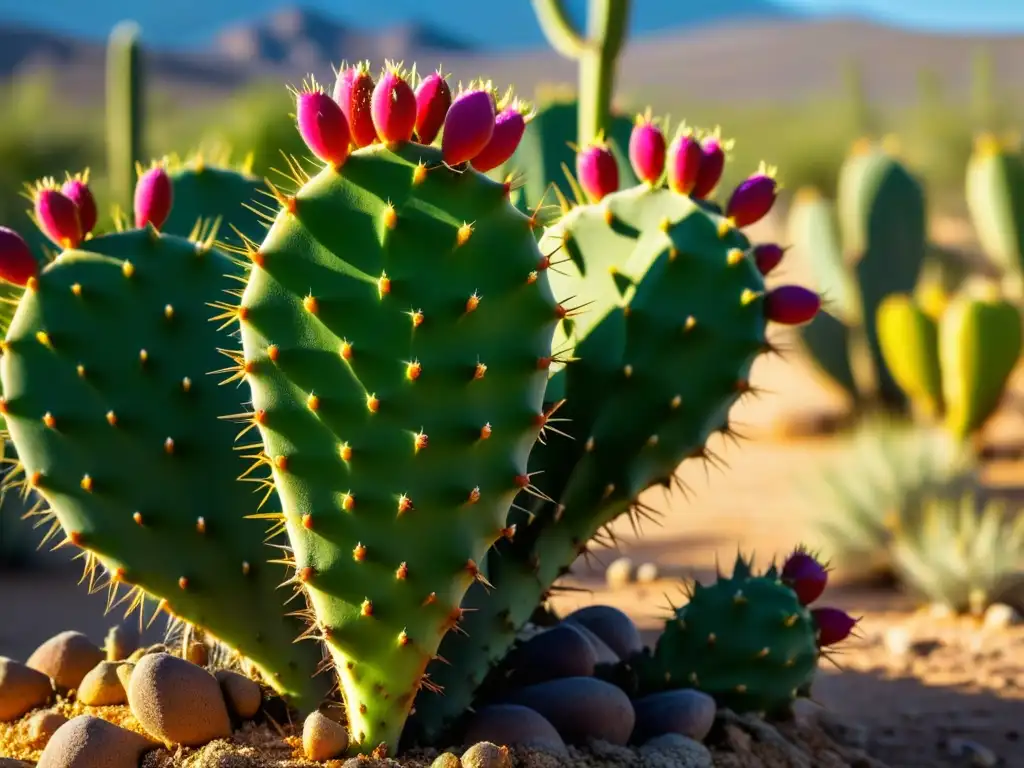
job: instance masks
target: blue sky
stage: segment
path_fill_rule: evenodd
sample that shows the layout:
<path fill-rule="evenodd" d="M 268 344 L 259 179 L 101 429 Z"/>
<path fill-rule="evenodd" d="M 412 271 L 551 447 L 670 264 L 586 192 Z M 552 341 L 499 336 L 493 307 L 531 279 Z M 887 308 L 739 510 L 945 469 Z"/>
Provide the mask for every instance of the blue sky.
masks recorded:
<path fill-rule="evenodd" d="M 1024 0 L 777 0 L 779 5 L 817 13 L 855 11 L 897 24 L 952 31 L 961 30 L 1011 31 L 1016 32 L 1024 31 Z"/>

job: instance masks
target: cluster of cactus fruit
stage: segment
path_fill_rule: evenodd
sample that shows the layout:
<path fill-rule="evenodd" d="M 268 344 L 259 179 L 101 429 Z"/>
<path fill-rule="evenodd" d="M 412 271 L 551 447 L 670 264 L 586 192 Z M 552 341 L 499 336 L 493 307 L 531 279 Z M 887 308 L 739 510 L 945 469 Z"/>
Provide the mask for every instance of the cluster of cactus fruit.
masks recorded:
<path fill-rule="evenodd" d="M 670 143 L 654 120 L 639 118 L 628 151 L 640 185 L 619 191 L 615 159 L 600 140 L 578 152 L 578 199 L 552 224 L 509 203 L 512 184 L 483 175 L 511 158 L 527 126 L 527 108 L 480 82 L 453 92 L 440 72 L 420 79 L 389 63 L 375 81 L 366 65 L 342 68 L 332 96 L 313 83 L 295 94 L 298 131 L 322 166 L 312 177 L 291 159 L 295 191 L 270 189 L 266 236 L 229 247 L 199 225 L 191 239 L 163 231 L 173 207 L 184 204 L 163 165 L 142 172 L 136 187 L 133 229 L 91 237 L 95 205 L 83 178 L 62 189 L 46 182 L 34 194 L 36 220 L 62 253 L 41 267 L 16 233 L 0 230 L 0 278 L 25 287 L 0 357 L 2 408 L 24 472 L 20 481 L 48 502 L 69 544 L 82 548 L 116 588 L 121 583 L 252 660 L 267 682 L 301 709 L 315 709 L 331 681 L 315 674 L 326 649 L 345 703 L 352 752 L 395 751 L 414 705 L 413 738 L 435 739 L 467 710 L 477 689 L 555 582 L 609 523 L 621 515 L 645 512 L 638 495 L 655 484 L 669 485 L 680 461 L 707 458 L 711 433 L 731 434 L 728 411 L 751 387 L 747 377 L 756 356 L 771 351 L 767 323 L 807 323 L 820 308 L 817 294 L 795 285 L 766 289 L 765 277 L 783 258 L 776 244 L 753 245 L 739 230 L 767 214 L 777 188 L 769 172 L 757 173 L 733 192 L 724 210 L 711 201 L 726 159 L 719 137 L 681 129 Z M 285 580 L 308 606 L 297 616 L 277 587 Z M 266 521 L 283 558 L 263 556 Z"/>

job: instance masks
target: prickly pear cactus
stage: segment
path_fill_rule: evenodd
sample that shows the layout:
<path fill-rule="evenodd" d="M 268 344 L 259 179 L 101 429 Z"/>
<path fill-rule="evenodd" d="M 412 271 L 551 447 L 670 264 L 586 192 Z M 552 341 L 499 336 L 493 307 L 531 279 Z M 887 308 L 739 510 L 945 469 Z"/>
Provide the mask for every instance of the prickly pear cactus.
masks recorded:
<path fill-rule="evenodd" d="M 966 183 L 966 199 L 969 213 L 979 240 L 986 255 L 1006 275 L 1008 286 L 1016 297 L 1024 293 L 1024 157 L 1018 148 L 1013 148 L 993 136 L 985 135 L 978 138 L 967 168 Z"/>
<path fill-rule="evenodd" d="M 353 752 L 394 751 L 417 690 L 433 684 L 424 674 L 444 634 L 461 630 L 463 595 L 471 584 L 484 578 L 479 565 L 495 540 L 512 535 L 505 518 L 516 493 L 530 485 L 527 460 L 543 422 L 542 403 L 554 326 L 564 310 L 553 298 L 529 219 L 509 204 L 509 186 L 491 181 L 461 161 L 451 168 L 444 158 L 477 156 L 498 135 L 493 94 L 474 88 L 456 96 L 446 114 L 441 149 L 412 141 L 416 116 L 433 114 L 431 103 L 417 104 L 406 75 L 390 65 L 377 80 L 369 105 L 351 102 L 347 119 L 336 102 L 315 87 L 298 95 L 297 124 L 309 147 L 326 165 L 313 178 L 301 178 L 294 194 L 279 193 L 280 208 L 262 244 L 249 246 L 252 268 L 236 314 L 241 323 L 245 377 L 254 392 L 252 420 L 263 440 L 263 461 L 272 468 L 294 554 L 295 580 L 305 590 L 314 623 L 310 632 L 324 641 L 334 662 L 346 708 Z M 352 151 L 350 126 L 369 108 L 380 142 Z M 427 102 L 443 89 L 433 88 L 420 91 Z"/>
<path fill-rule="evenodd" d="M 914 298 L 906 294 L 891 294 L 878 306 L 877 323 L 880 348 L 893 378 L 904 390 L 917 410 L 927 419 L 937 418 L 943 411 L 941 374 L 938 351 L 938 328 L 936 320 L 929 316 Z"/>
<path fill-rule="evenodd" d="M 683 132 L 666 149 L 646 121 L 638 121 L 634 171 L 645 183 L 619 192 L 613 153 L 603 142 L 580 149 L 578 202 L 586 196 L 598 202 L 572 206 L 541 240 L 556 295 L 570 297 L 571 312 L 559 326 L 553 348 L 559 359 L 573 358 L 552 376 L 547 392 L 550 432 L 530 458 L 543 498 L 523 497 L 510 518 L 518 525 L 514 541 L 500 542 L 488 559 L 486 573 L 495 590 L 470 589 L 464 636 L 449 635 L 441 646 L 442 657 L 461 659 L 458 666 L 433 665 L 431 675 L 444 686 L 444 697 L 423 693 L 416 704 L 420 737 L 429 740 L 467 710 L 478 686 L 558 577 L 564 574 L 599 530 L 623 514 L 644 514 L 638 495 L 655 484 L 669 486 L 675 469 L 686 458 L 707 458 L 706 441 L 715 432 L 730 435 L 729 410 L 751 388 L 748 378 L 754 358 L 772 348 L 765 335 L 769 319 L 792 324 L 809 321 L 819 306 L 817 295 L 793 285 L 766 291 L 764 275 L 778 263 L 783 251 L 775 245 L 753 246 L 738 228 L 762 218 L 774 202 L 775 182 L 766 174 L 757 174 L 739 187 L 723 212 L 693 190 L 713 191 L 723 168 L 720 142 Z"/>
<path fill-rule="evenodd" d="M 143 176 L 136 195 L 136 219 L 150 222 L 143 228 L 86 239 L 94 219 L 83 228 L 82 208 L 51 186 L 36 190 L 36 217 L 47 236 L 65 250 L 39 270 L 14 236 L 5 237 L 1 257 L 5 278 L 26 286 L 3 344 L 0 372 L 4 395 L 0 405 L 21 463 L 20 482 L 43 497 L 55 520 L 50 535 L 62 529 L 67 543 L 85 551 L 90 584 L 97 569 L 106 574 L 113 595 L 127 587 L 129 608 L 141 608 L 144 595 L 155 597 L 167 614 L 202 628 L 254 662 L 267 682 L 303 709 L 315 707 L 326 690 L 324 678 L 313 679 L 322 656 L 315 647 L 294 644 L 303 625 L 286 614 L 285 569 L 267 561 L 276 552 L 265 544 L 267 523 L 245 518 L 256 513 L 264 494 L 258 486 L 236 480 L 250 464 L 235 448 L 237 426 L 224 419 L 240 412 L 250 395 L 242 382 L 223 387 L 211 374 L 227 363 L 219 348 L 232 348 L 232 337 L 211 319 L 244 270 L 207 240 L 197 241 L 160 233 L 170 207 L 170 180 L 159 167 Z M 11 268 L 19 252 L 28 265 L 17 280 Z"/>

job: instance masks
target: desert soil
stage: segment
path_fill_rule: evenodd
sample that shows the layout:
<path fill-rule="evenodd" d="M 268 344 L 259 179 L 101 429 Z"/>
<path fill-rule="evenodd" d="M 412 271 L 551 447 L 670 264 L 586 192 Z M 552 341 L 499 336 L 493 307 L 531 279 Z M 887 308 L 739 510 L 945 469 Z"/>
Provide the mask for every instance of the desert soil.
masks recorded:
<path fill-rule="evenodd" d="M 718 470 L 689 461 L 680 471 L 691 491 L 687 496 L 652 491 L 645 500 L 663 513 L 657 525 L 645 523 L 639 539 L 625 519 L 614 525 L 620 552 L 601 552 L 591 565 L 580 562 L 564 583 L 579 590 L 557 593 L 552 603 L 559 614 L 595 602 L 616 605 L 632 616 L 652 644 L 670 600 L 679 594 L 680 578 L 713 576 L 716 560 L 729 567 L 738 550 L 756 553 L 759 564 L 784 555 L 797 543 L 816 544 L 813 516 L 823 511 L 809 509 L 797 490 L 796 477 L 836 449 L 829 437 L 786 438 L 779 434 L 779 425 L 843 410 L 843 400 L 814 374 L 809 364 L 795 350 L 784 358 L 761 359 L 755 366 L 751 381 L 762 393 L 741 403 L 733 412 L 735 426 L 749 438 L 738 445 L 721 442 L 711 446 L 728 465 Z M 1024 626 L 989 630 L 973 622 L 938 618 L 899 593 L 832 585 L 822 600 L 862 617 L 859 638 L 848 643 L 834 665 L 825 665 L 813 692 L 816 701 L 853 722 L 873 755 L 898 768 L 995 764 L 1024 768 Z M 102 618 L 103 595 L 84 598 L 85 587 L 75 587 L 66 572 L 50 570 L 25 574 L 0 574 L 0 654 L 24 659 L 38 643 L 59 631 L 76 628 L 100 641 L 112 618 Z M 656 562 L 663 576 L 655 583 L 608 589 L 599 560 L 606 564 L 622 553 L 637 563 Z M 1024 434 L 1024 418 L 1010 406 L 991 427 L 989 438 L 999 443 Z M 806 265 L 790 261 L 771 282 L 808 282 Z M 1024 479 L 1024 465 L 1001 465 L 996 480 L 1011 484 Z M 963 227 L 951 222 L 946 239 L 961 239 Z M 776 229 L 770 221 L 754 237 L 771 238 Z M 1017 377 L 1014 389 L 1019 394 L 1024 377 Z M 782 333 L 775 340 L 793 340 Z"/>

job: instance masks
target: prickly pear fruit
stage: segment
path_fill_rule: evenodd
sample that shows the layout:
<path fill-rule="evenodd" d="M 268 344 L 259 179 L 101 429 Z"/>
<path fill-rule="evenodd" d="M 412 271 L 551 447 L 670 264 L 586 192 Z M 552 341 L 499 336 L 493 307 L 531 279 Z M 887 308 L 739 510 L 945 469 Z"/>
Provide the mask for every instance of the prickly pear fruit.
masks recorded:
<path fill-rule="evenodd" d="M 48 186 L 48 181 L 35 190 L 35 216 L 43 233 L 55 244 L 62 248 L 76 248 L 82 242 L 83 234 L 77 204 L 57 189 Z"/>
<path fill-rule="evenodd" d="M 685 195 L 691 194 L 698 180 L 703 154 L 699 140 L 689 132 L 679 132 L 673 140 L 668 150 L 667 162 L 669 187 L 678 194 Z"/>
<path fill-rule="evenodd" d="M 805 606 L 809 605 L 821 596 L 827 584 L 828 576 L 826 569 L 813 555 L 799 548 L 785 561 L 781 573 L 781 580 L 795 592 L 801 604 Z"/>
<path fill-rule="evenodd" d="M 811 610 L 811 614 L 817 633 L 817 641 L 820 647 L 825 647 L 837 644 L 849 637 L 858 622 L 842 610 L 829 607 L 819 607 Z"/>
<path fill-rule="evenodd" d="M 649 116 L 638 117 L 630 138 L 628 151 L 631 164 L 638 178 L 642 181 L 654 185 L 661 179 L 665 168 L 666 158 L 666 144 L 664 135 L 660 129 L 653 123 Z"/>
<path fill-rule="evenodd" d="M 472 89 L 462 93 L 454 100 L 445 117 L 442 139 L 442 155 L 447 165 L 454 166 L 470 161 L 486 147 L 493 135 L 495 124 L 495 103 L 493 95 L 490 91 L 482 89 Z"/>
<path fill-rule="evenodd" d="M 339 105 L 348 125 L 352 142 L 357 148 L 367 146 L 377 140 L 377 133 L 373 120 L 371 108 L 372 97 L 374 90 L 374 82 L 367 63 L 359 63 L 350 67 L 345 67 L 339 72 L 334 89 L 334 101 Z"/>
<path fill-rule="evenodd" d="M 39 266 L 27 243 L 21 235 L 9 228 L 0 226 L 0 279 L 17 286 L 25 286 L 31 278 L 38 274 Z"/>
<path fill-rule="evenodd" d="M 339 168 L 343 165 L 349 154 L 351 141 L 351 135 L 348 122 L 340 106 L 325 93 L 319 90 L 308 90 L 297 95 L 296 117 L 298 130 L 304 141 L 316 157 Z"/>
<path fill-rule="evenodd" d="M 416 126 L 417 142 L 428 145 L 433 143 L 445 122 L 445 118 L 452 103 L 452 94 L 446 78 L 438 71 L 424 78 L 415 91 L 417 107 Z"/>
<path fill-rule="evenodd" d="M 763 170 L 748 178 L 735 189 L 726 206 L 726 216 L 732 219 L 736 226 L 745 227 L 760 221 L 771 210 L 776 198 L 777 183 L 770 173 Z"/>
<path fill-rule="evenodd" d="M 725 160 L 725 150 L 717 136 L 711 136 L 704 139 L 701 143 L 702 156 L 694 186 L 690 194 L 694 199 L 703 199 L 712 194 L 718 185 L 724 170 Z"/>
<path fill-rule="evenodd" d="M 893 294 L 885 298 L 879 306 L 876 321 L 880 347 L 885 362 L 894 379 L 927 418 L 934 418 L 943 412 L 942 378 L 939 355 L 937 323 L 908 294 Z"/>
<path fill-rule="evenodd" d="M 576 166 L 578 179 L 580 186 L 592 202 L 598 202 L 609 194 L 618 190 L 619 184 L 618 165 L 613 153 L 605 142 L 595 142 L 578 153 Z"/>
<path fill-rule="evenodd" d="M 389 143 L 407 142 L 411 140 L 414 133 L 417 115 L 417 104 L 415 94 L 401 72 L 394 66 L 388 66 L 375 86 L 371 100 L 371 116 L 378 136 L 382 142 Z"/>
<path fill-rule="evenodd" d="M 136 228 L 142 229 L 148 225 L 158 230 L 163 226 L 169 216 L 173 201 L 173 188 L 169 177 L 164 167 L 157 165 L 144 172 L 140 177 L 136 186 L 134 196 L 134 215 Z"/>
<path fill-rule="evenodd" d="M 476 170 L 485 173 L 498 167 L 510 159 L 517 148 L 524 134 L 526 127 L 526 119 L 517 107 L 509 107 L 504 110 L 496 117 L 493 134 L 486 147 L 473 158 L 471 164 Z"/>
<path fill-rule="evenodd" d="M 761 274 L 766 276 L 771 273 L 782 260 L 786 250 L 776 244 L 760 244 L 755 246 L 752 251 L 752 256 L 757 267 Z"/>
<path fill-rule="evenodd" d="M 773 289 L 765 296 L 765 314 L 772 321 L 787 325 L 799 325 L 811 321 L 819 310 L 821 305 L 820 296 L 815 292 L 801 286 L 793 285 L 784 285 Z"/>
<path fill-rule="evenodd" d="M 61 192 L 75 203 L 78 211 L 81 228 L 83 236 L 90 234 L 96 225 L 98 217 L 97 206 L 93 195 L 88 185 L 88 172 L 68 179 L 62 186 Z"/>

